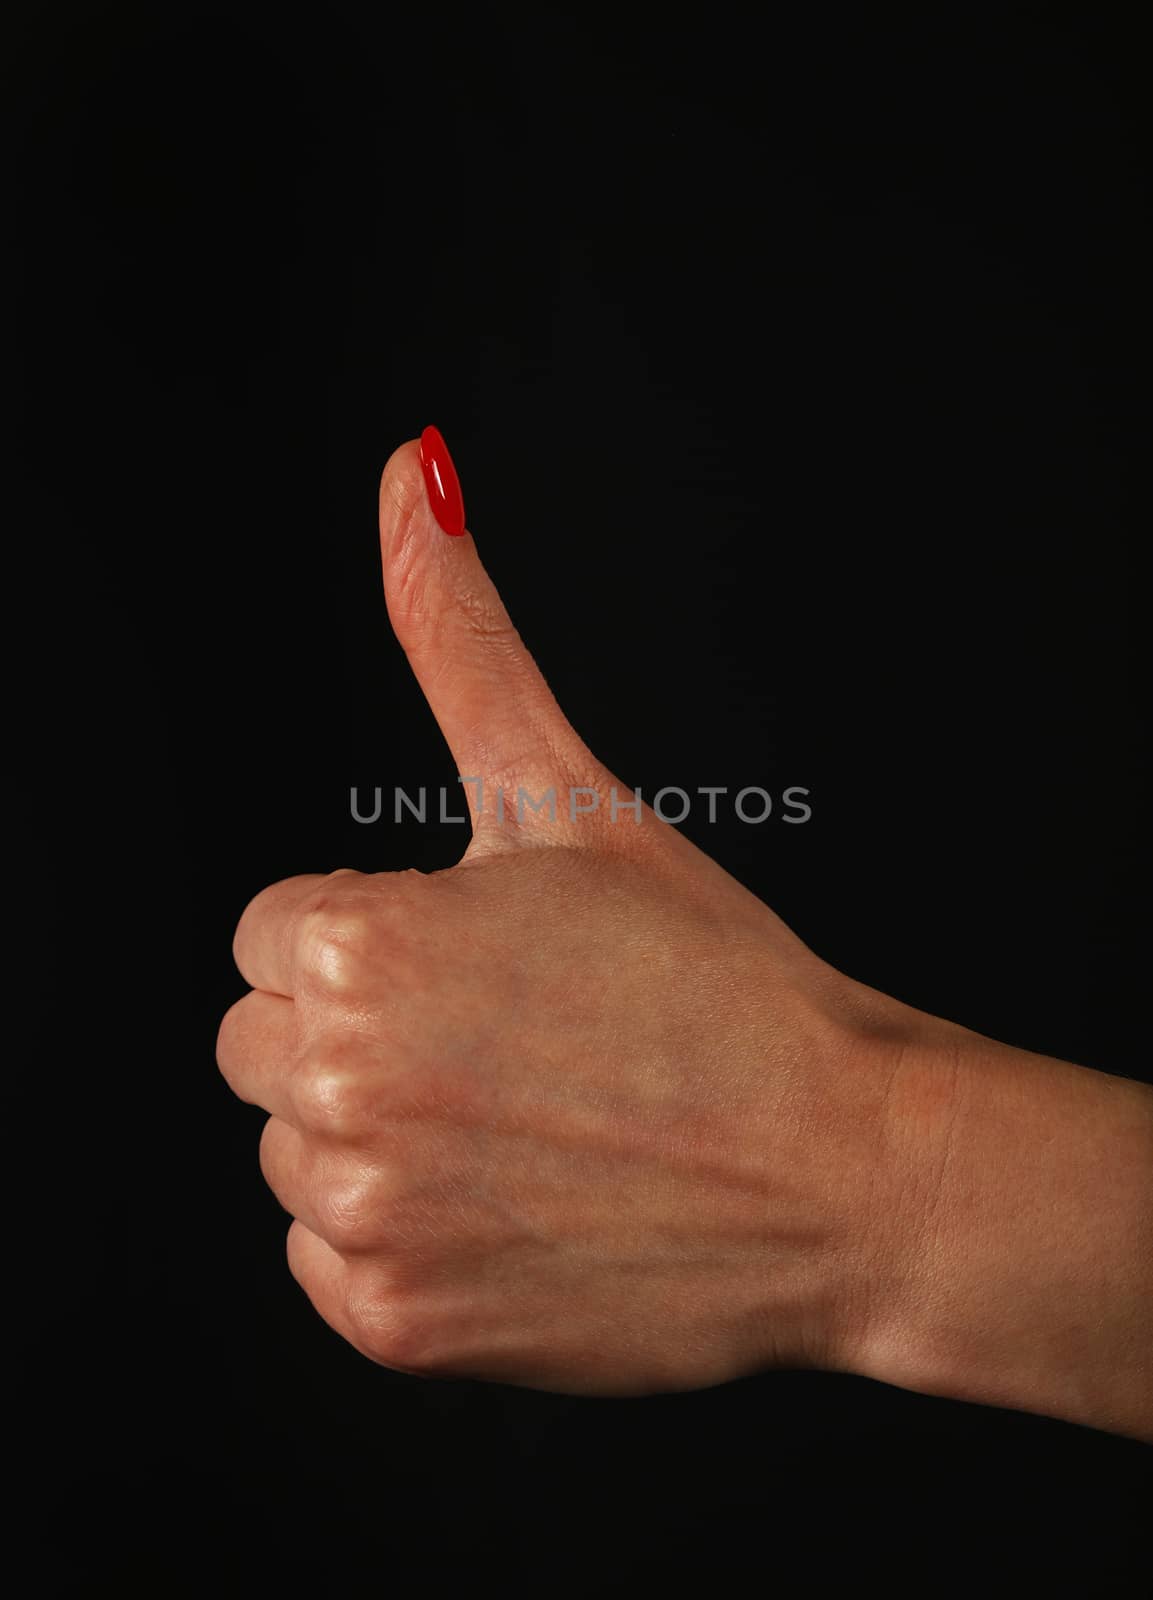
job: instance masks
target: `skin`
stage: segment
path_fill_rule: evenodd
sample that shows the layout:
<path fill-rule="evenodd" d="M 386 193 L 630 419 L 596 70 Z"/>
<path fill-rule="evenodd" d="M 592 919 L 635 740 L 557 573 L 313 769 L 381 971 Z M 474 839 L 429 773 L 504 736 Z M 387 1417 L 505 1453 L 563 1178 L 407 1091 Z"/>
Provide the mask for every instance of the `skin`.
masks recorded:
<path fill-rule="evenodd" d="M 236 962 L 253 990 L 228 1011 L 219 1033 L 218 1064 L 235 1093 L 270 1112 L 259 1149 L 263 1175 L 289 1214 L 288 1265 L 323 1319 L 373 1362 L 425 1377 L 488 1379 L 567 1393 L 631 1395 L 699 1388 L 780 1366 L 849 1371 L 919 1391 L 1029 1410 L 1153 1441 L 1153 1089 L 1005 1046 L 861 986 L 817 957 L 767 907 L 650 810 L 609 821 L 607 795 L 632 798 L 567 724 L 481 565 L 471 536 L 446 538 L 429 508 L 414 441 L 388 461 L 380 496 L 384 588 L 392 624 L 463 775 L 485 777 L 484 808 L 468 783 L 474 838 L 460 865 L 434 873 L 304 875 L 270 886 L 247 906 L 235 935 Z M 496 785 L 561 795 L 558 819 L 494 815 Z M 563 801 L 574 784 L 606 797 L 602 811 L 570 821 Z"/>

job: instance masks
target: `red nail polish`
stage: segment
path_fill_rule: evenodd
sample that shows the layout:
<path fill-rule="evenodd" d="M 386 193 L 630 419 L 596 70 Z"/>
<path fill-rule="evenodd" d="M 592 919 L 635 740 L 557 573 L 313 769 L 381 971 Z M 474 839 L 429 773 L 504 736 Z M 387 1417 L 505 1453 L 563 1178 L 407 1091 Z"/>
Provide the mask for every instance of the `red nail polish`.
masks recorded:
<path fill-rule="evenodd" d="M 466 532 L 463 499 L 458 475 L 442 435 L 436 427 L 428 426 L 423 430 L 420 441 L 420 457 L 430 505 L 439 524 L 447 535 L 460 536 Z"/>

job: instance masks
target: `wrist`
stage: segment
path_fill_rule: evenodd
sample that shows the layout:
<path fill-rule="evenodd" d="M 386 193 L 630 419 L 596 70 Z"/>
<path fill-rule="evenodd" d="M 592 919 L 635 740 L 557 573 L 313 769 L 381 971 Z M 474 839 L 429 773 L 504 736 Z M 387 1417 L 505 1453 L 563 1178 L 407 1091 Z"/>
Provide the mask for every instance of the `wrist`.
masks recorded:
<path fill-rule="evenodd" d="M 898 1046 L 882 1136 L 895 1181 L 887 1224 L 879 1230 L 844 1365 L 864 1376 L 927 1394 L 1026 1410 L 1153 1441 L 1153 1088 L 997 1043 L 925 1016 Z"/>

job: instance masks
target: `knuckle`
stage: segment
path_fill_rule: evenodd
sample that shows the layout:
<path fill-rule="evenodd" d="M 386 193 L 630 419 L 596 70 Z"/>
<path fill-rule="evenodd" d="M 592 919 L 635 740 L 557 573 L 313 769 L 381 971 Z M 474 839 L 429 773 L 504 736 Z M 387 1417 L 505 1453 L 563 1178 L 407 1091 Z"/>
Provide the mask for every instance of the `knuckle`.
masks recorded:
<path fill-rule="evenodd" d="M 364 1126 L 369 1111 L 364 1076 L 357 1050 L 352 1046 L 327 1042 L 324 1047 L 306 1056 L 293 1075 L 291 1093 L 293 1105 L 303 1125 L 310 1129 L 337 1139 L 354 1137 Z"/>
<path fill-rule="evenodd" d="M 503 657 L 518 658 L 522 648 L 502 603 L 495 597 L 465 589 L 454 595 L 454 602 L 465 631 L 473 641 L 497 652 Z"/>
<path fill-rule="evenodd" d="M 372 919 L 363 908 L 330 895 L 319 898 L 301 912 L 297 928 L 297 959 L 301 968 L 313 982 L 336 998 L 346 997 L 355 994 L 364 981 L 372 939 Z"/>
<path fill-rule="evenodd" d="M 373 1185 L 360 1178 L 326 1184 L 318 1200 L 318 1209 L 323 1220 L 326 1235 L 335 1249 L 350 1252 L 370 1249 L 380 1240 L 379 1211 Z"/>
<path fill-rule="evenodd" d="M 303 1123 L 310 1129 L 338 1139 L 354 1137 L 365 1121 L 365 1110 L 362 1086 L 347 1070 L 334 1066 L 314 1068 L 298 1080 L 293 1100 Z"/>
<path fill-rule="evenodd" d="M 438 1363 L 438 1337 L 434 1322 L 416 1294 L 396 1284 L 385 1285 L 375 1280 L 363 1279 L 349 1286 L 348 1312 L 363 1345 L 381 1365 L 407 1370 L 433 1371 Z"/>

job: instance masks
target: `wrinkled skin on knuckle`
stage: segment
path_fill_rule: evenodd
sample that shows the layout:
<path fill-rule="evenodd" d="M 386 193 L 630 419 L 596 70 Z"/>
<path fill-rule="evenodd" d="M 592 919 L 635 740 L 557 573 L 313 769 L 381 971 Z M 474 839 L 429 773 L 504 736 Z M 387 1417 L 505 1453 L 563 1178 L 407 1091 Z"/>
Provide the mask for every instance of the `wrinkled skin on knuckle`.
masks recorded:
<path fill-rule="evenodd" d="M 420 970 L 412 958 L 421 945 L 421 930 L 434 906 L 427 889 L 429 877 L 414 868 L 403 872 L 383 873 L 356 880 L 356 889 L 346 890 L 335 905 L 310 906 L 300 920 L 298 948 L 314 989 L 332 1006 L 352 1012 L 393 986 L 393 981 L 419 981 Z"/>
<path fill-rule="evenodd" d="M 323 1221 L 325 1237 L 338 1252 L 351 1254 L 368 1252 L 379 1246 L 382 1236 L 381 1202 L 372 1176 L 363 1174 L 343 1174 L 329 1177 L 320 1187 L 316 1200 L 316 1209 Z"/>
<path fill-rule="evenodd" d="M 330 974 L 340 975 L 341 954 L 340 937 L 344 916 L 343 909 L 327 894 L 321 893 L 311 897 L 297 912 L 292 932 L 293 959 L 296 970 L 309 985 L 321 989 L 327 988 Z"/>
<path fill-rule="evenodd" d="M 524 656 L 524 647 L 512 626 L 502 605 L 491 591 L 462 588 L 455 591 L 452 600 L 463 629 L 473 642 L 486 648 L 502 660 L 519 659 Z"/>
<path fill-rule="evenodd" d="M 369 974 L 374 928 L 373 917 L 362 905 L 346 904 L 336 908 L 310 911 L 302 917 L 299 929 L 299 958 L 301 966 L 313 987 L 336 1004 L 353 1004 L 363 989 Z"/>
<path fill-rule="evenodd" d="M 302 1124 L 312 1132 L 339 1141 L 356 1141 L 372 1122 L 372 1108 L 363 1047 L 356 1038 L 328 1037 L 307 1050 L 293 1072 L 291 1087 L 292 1102 Z"/>
<path fill-rule="evenodd" d="M 394 604 L 398 606 L 408 627 L 408 646 L 410 655 L 427 656 L 437 661 L 443 671 L 454 671 L 455 652 L 444 655 L 444 638 L 451 635 L 458 650 L 471 652 L 470 662 L 474 670 L 495 667 L 500 663 L 528 661 L 525 649 L 498 597 L 486 586 L 455 589 L 449 598 L 447 608 L 438 603 L 430 612 L 427 596 L 420 581 L 421 563 L 418 557 L 414 564 L 415 580 L 409 588 L 406 569 L 401 572 Z"/>
<path fill-rule="evenodd" d="M 423 1295 L 395 1273 L 383 1273 L 375 1268 L 370 1271 L 354 1272 L 349 1283 L 347 1309 L 360 1348 L 379 1364 L 398 1370 L 420 1372 L 431 1375 L 443 1360 L 443 1344 Z"/>

